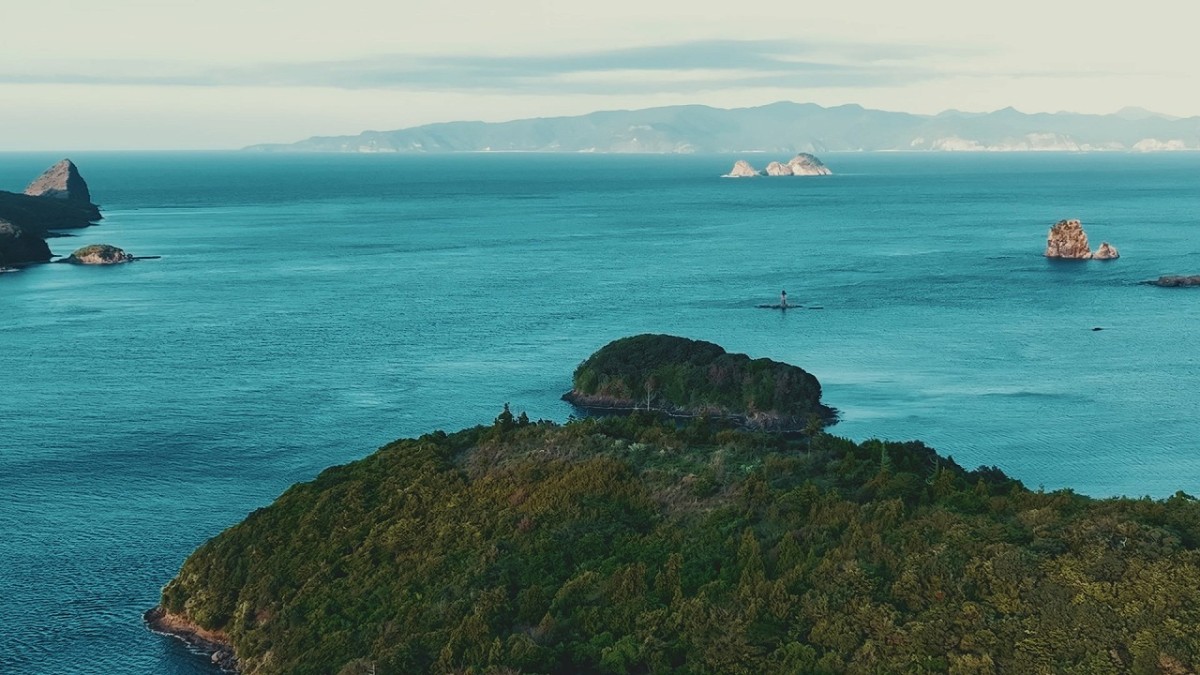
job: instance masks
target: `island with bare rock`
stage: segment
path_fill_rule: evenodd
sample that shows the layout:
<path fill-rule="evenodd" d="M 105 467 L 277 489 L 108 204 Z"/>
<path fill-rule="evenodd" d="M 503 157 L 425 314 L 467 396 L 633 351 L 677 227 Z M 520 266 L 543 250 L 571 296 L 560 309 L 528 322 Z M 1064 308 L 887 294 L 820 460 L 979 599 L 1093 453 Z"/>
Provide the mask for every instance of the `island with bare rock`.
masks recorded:
<path fill-rule="evenodd" d="M 762 172 L 755 169 L 745 160 L 738 160 L 729 173 L 724 176 L 734 178 L 765 176 L 810 176 L 831 175 L 832 173 L 818 157 L 808 153 L 799 153 L 786 163 L 778 161 L 771 161 Z"/>
<path fill-rule="evenodd" d="M 1110 260 L 1119 258 L 1118 249 L 1107 242 L 1102 242 L 1101 246 L 1093 253 L 1090 248 L 1087 235 L 1079 219 L 1065 219 L 1059 221 L 1052 226 L 1048 232 L 1046 249 L 1044 254 L 1046 258 L 1081 260 L 1093 259 L 1102 260 Z"/>

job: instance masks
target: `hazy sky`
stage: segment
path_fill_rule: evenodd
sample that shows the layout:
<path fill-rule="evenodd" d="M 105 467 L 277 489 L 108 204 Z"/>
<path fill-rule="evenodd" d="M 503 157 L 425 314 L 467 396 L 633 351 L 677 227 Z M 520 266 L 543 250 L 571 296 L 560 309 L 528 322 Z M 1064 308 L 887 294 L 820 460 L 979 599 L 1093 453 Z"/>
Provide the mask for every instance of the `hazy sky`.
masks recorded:
<path fill-rule="evenodd" d="M 460 0 L 452 2 L 405 0 L 203 0 L 61 0 L 5 7 L 0 57 L 0 150 L 229 148 L 462 119 L 499 120 L 684 103 L 739 107 L 788 100 L 931 113 L 950 108 L 980 111 L 1012 106 L 1024 111 L 1112 112 L 1130 104 L 1180 116 L 1200 115 L 1200 91 L 1194 71 L 1200 54 L 1190 7 L 1179 0 L 1142 0 L 1114 5 L 1058 0 L 1011 0 L 984 4 L 959 0 L 601 0 Z"/>

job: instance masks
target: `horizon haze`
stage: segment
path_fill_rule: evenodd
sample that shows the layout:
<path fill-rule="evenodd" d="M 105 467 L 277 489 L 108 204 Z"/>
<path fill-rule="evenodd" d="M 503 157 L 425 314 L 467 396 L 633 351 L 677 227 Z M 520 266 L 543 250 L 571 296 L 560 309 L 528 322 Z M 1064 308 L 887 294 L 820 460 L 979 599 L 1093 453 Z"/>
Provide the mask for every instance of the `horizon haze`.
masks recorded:
<path fill-rule="evenodd" d="M 9 103 L 0 113 L 0 151 L 221 149 L 463 120 L 491 122 L 687 104 L 750 108 L 786 100 L 932 114 L 946 110 L 1110 114 L 1132 105 L 1179 118 L 1200 115 L 1189 65 L 1200 59 L 1200 46 L 1172 5 L 1156 0 L 1084 15 L 1063 3 L 1022 0 L 995 9 L 924 0 L 899 6 L 874 0 L 815 6 L 777 0 L 749 4 L 613 1 L 600 6 L 564 6 L 521 0 L 499 7 L 479 1 L 399 10 L 380 0 L 347 0 L 332 17 L 325 2 L 299 0 L 284 13 L 268 3 L 214 0 L 200 7 L 168 2 L 149 6 L 126 0 L 97 5 L 79 0 L 63 0 L 51 24 L 36 5 L 9 9 L 10 26 L 26 26 L 0 45 L 0 91 Z"/>

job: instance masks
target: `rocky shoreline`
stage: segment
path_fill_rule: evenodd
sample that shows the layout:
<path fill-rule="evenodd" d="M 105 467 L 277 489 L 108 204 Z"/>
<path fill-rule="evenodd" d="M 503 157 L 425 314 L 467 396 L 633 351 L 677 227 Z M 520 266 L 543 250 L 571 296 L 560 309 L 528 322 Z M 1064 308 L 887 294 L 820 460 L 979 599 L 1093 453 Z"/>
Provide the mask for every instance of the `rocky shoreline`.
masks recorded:
<path fill-rule="evenodd" d="M 802 433 L 809 427 L 809 419 L 805 418 L 762 413 L 750 415 L 741 415 L 717 408 L 703 409 L 688 409 L 640 404 L 632 399 L 620 399 L 604 396 L 588 395 L 573 389 L 562 395 L 561 399 L 589 414 L 606 415 L 626 415 L 638 412 L 648 412 L 668 417 L 674 420 L 690 420 L 705 417 L 716 420 L 723 420 L 748 430 L 788 434 Z M 823 426 L 831 426 L 838 421 L 837 409 L 823 405 L 819 416 Z"/>
<path fill-rule="evenodd" d="M 227 636 L 223 632 L 207 630 L 193 623 L 185 617 L 168 612 L 159 605 L 146 612 L 143 616 L 145 623 L 152 632 L 176 638 L 193 648 L 209 655 L 213 664 L 223 671 L 233 673 L 238 673 L 238 661 Z"/>

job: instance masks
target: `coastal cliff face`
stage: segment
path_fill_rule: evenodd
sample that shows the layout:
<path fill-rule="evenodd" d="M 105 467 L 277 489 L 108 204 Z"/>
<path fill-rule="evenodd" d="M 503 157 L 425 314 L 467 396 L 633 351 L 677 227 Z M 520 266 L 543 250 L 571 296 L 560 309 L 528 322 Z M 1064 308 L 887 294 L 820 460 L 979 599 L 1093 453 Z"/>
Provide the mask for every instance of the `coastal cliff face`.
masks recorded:
<path fill-rule="evenodd" d="M 6 220 L 0 219 L 0 266 L 49 261 L 52 255 L 50 249 L 43 238 L 25 233 L 23 229 Z"/>
<path fill-rule="evenodd" d="M 1074 219 L 1061 220 L 1052 226 L 1048 234 L 1046 251 L 1044 255 L 1049 258 L 1074 259 L 1088 259 L 1092 258 L 1087 236 L 1082 227 L 1081 221 Z"/>
<path fill-rule="evenodd" d="M 0 245 L 0 264 L 45 262 L 53 257 L 45 238 L 53 231 L 88 227 L 102 218 L 99 208 L 91 202 L 87 185 L 72 162 L 64 159 L 46 171 L 27 188 L 25 195 L 0 190 Z"/>
<path fill-rule="evenodd" d="M 74 163 L 68 159 L 63 159 L 45 171 L 25 189 L 24 194 L 35 197 L 46 197 L 84 203 L 91 204 L 91 197 L 89 189 Z"/>

